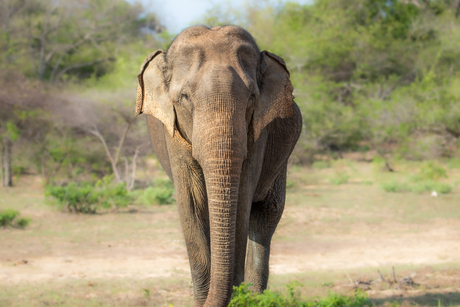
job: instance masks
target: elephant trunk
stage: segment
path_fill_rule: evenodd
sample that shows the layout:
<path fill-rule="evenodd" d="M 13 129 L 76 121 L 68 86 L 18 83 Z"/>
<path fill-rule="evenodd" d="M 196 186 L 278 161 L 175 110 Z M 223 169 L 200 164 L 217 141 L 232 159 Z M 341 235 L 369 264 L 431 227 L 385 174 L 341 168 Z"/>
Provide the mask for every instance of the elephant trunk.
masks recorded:
<path fill-rule="evenodd" d="M 237 209 L 240 178 L 243 160 L 246 153 L 246 134 L 244 130 L 244 124 L 232 123 L 233 115 L 221 120 L 214 120 L 211 128 L 201 135 L 201 140 L 205 140 L 200 148 L 199 153 L 195 152 L 202 167 L 205 179 L 208 202 L 210 229 L 211 261 L 211 271 L 210 286 L 205 306 L 227 306 L 231 297 L 234 278 L 235 244 Z"/>
<path fill-rule="evenodd" d="M 206 180 L 207 186 L 211 238 L 211 276 L 210 287 L 207 300 L 205 306 L 227 306 L 231 296 L 234 277 L 235 240 L 238 194 L 240 172 L 236 171 L 241 169 L 242 159 L 237 160 L 232 160 L 231 165 L 220 164 L 217 160 L 215 165 L 211 166 Z"/>
<path fill-rule="evenodd" d="M 202 164 L 205 177 L 208 200 L 211 240 L 211 278 L 210 287 L 207 300 L 205 306 L 227 306 L 231 296 L 234 277 L 235 239 L 237 210 L 239 186 L 243 157 L 240 144 L 240 140 L 233 138 L 222 132 L 230 126 L 227 125 L 219 127 L 213 127 L 215 136 L 221 135 L 216 141 L 209 142 L 208 158 L 204 164 Z"/>

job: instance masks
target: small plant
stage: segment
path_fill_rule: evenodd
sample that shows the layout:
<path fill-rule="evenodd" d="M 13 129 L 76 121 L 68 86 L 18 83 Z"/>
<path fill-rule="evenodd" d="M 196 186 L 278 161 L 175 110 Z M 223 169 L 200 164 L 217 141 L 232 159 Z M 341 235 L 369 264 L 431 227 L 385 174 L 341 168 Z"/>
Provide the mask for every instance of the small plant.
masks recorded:
<path fill-rule="evenodd" d="M 417 179 L 434 180 L 438 180 L 442 178 L 447 178 L 447 172 L 445 168 L 438 164 L 431 161 L 428 161 L 423 164 L 418 175 L 416 177 Z"/>
<path fill-rule="evenodd" d="M 131 201 L 131 197 L 126 189 L 125 184 L 111 184 L 112 179 L 110 176 L 98 181 L 95 185 L 88 182 L 77 183 L 71 182 L 66 186 L 48 186 L 45 191 L 46 195 L 55 199 L 60 207 L 65 208 L 70 212 L 81 213 L 96 213 L 98 209 L 107 209 L 113 207 L 126 207 Z"/>
<path fill-rule="evenodd" d="M 310 301 L 301 299 L 298 292 L 294 290 L 301 286 L 298 282 L 295 281 L 287 285 L 286 285 L 288 293 L 286 296 L 266 289 L 263 293 L 255 293 L 249 290 L 250 284 L 243 283 L 239 286 L 234 286 L 232 297 L 229 307 L 237 307 L 241 306 L 250 307 L 345 307 L 357 307 L 372 306 L 371 302 L 362 291 L 357 291 L 353 297 L 344 296 L 331 293 L 329 296 Z"/>
<path fill-rule="evenodd" d="M 144 289 L 146 288 L 142 289 L 143 291 L 143 296 L 148 299 L 149 297 L 150 299 L 150 290 L 148 289 Z"/>
<path fill-rule="evenodd" d="M 1 211 L 0 212 L 0 227 L 2 228 L 13 227 L 20 228 L 24 228 L 29 225 L 30 221 L 30 218 L 16 218 L 20 215 L 19 211 L 14 210 L 10 209 L 6 209 Z"/>
<path fill-rule="evenodd" d="M 18 219 L 16 223 L 17 227 L 22 228 L 23 228 L 27 227 L 30 223 L 31 219 L 29 218 L 22 218 Z"/>
<path fill-rule="evenodd" d="M 19 213 L 18 211 L 10 209 L 7 209 L 0 212 L 0 226 L 4 228 L 5 228 L 11 225 L 13 220 L 14 220 Z"/>
<path fill-rule="evenodd" d="M 154 181 L 154 186 L 146 188 L 140 196 L 139 200 L 142 204 L 147 205 L 157 204 L 159 205 L 172 204 L 174 201 L 173 197 L 174 189 L 173 183 L 169 180 L 158 179 Z"/>

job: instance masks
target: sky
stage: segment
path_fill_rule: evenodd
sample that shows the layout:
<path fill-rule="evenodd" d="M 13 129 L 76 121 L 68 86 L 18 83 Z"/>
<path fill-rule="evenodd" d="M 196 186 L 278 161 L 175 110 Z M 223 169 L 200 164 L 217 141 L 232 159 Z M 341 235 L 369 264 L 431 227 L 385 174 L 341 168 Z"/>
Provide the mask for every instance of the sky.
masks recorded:
<path fill-rule="evenodd" d="M 190 26 L 194 22 L 198 21 L 203 14 L 209 9 L 213 7 L 217 4 L 227 5 L 229 2 L 234 7 L 243 6 L 247 0 L 188 0 L 128 0 L 128 2 L 141 2 L 145 7 L 159 16 L 162 23 L 173 33 L 177 33 Z M 291 2 L 295 2 L 303 4 L 313 2 L 310 0 L 290 0 Z M 276 3 L 280 2 L 287 2 L 287 0 L 269 1 Z"/>

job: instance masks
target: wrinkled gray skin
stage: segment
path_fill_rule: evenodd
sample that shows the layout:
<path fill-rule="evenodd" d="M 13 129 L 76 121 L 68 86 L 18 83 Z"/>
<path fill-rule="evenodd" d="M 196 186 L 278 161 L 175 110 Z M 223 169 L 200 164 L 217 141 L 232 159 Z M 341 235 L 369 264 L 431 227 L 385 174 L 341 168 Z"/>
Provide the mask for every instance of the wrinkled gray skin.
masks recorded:
<path fill-rule="evenodd" d="M 293 90 L 284 61 L 279 57 L 266 51 L 260 52 L 251 35 L 241 28 L 232 26 L 208 28 L 200 25 L 185 30 L 175 39 L 167 52 L 158 50 L 148 56 L 141 68 L 138 91 L 137 112 L 148 114 L 147 122 L 155 153 L 164 169 L 175 185 L 177 203 L 189 258 L 195 294 L 195 306 L 228 306 L 233 286 L 244 282 L 253 284 L 252 289 L 261 292 L 268 286 L 270 241 L 283 212 L 285 200 L 287 162 L 301 131 L 301 114 L 291 95 Z"/>

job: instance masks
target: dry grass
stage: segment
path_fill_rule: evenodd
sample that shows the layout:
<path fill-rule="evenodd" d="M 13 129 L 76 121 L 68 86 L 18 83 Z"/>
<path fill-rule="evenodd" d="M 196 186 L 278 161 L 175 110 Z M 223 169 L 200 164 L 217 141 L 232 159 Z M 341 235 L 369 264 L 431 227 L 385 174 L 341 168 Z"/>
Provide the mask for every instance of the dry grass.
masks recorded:
<path fill-rule="evenodd" d="M 460 305 L 460 211 L 458 207 L 460 200 L 460 170 L 449 169 L 447 178 L 443 180 L 455 186 L 451 193 L 434 197 L 427 193 L 387 193 L 380 188 L 380 183 L 392 179 L 405 180 L 416 172 L 419 164 L 406 162 L 393 163 L 396 173 L 383 172 L 375 165 L 344 160 L 332 163 L 329 168 L 291 168 L 285 213 L 273 240 L 270 289 L 283 292 L 286 283 L 296 280 L 305 285 L 298 290 L 306 297 L 325 296 L 331 291 L 346 294 L 354 292 L 349 279 L 366 281 L 378 279 L 377 269 L 385 276 L 391 276 L 391 267 L 395 266 L 398 280 L 415 272 L 414 281 L 419 285 L 412 287 L 390 288 L 384 283 L 373 283 L 368 293 L 376 305 L 404 305 L 438 306 L 438 300 L 443 306 Z M 0 306 L 169 306 L 188 306 L 192 304 L 192 293 L 186 255 L 176 205 L 156 207 L 132 207 L 122 211 L 93 215 L 75 215 L 59 212 L 47 205 L 39 179 L 32 177 L 22 177 L 17 187 L 0 190 L 0 209 L 13 208 L 32 219 L 31 225 L 24 230 L 14 229 L 0 231 Z"/>

